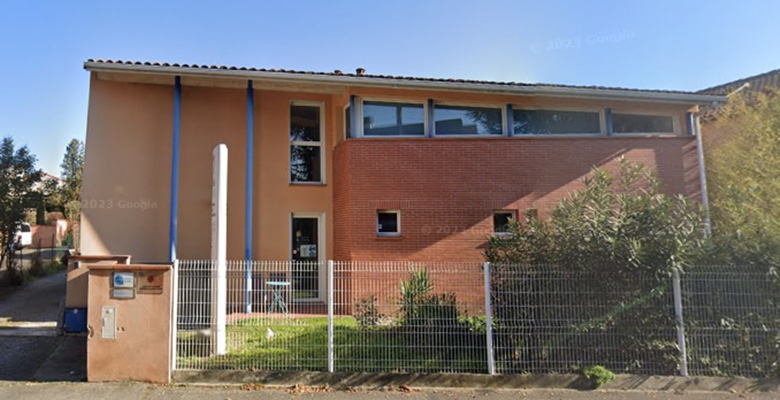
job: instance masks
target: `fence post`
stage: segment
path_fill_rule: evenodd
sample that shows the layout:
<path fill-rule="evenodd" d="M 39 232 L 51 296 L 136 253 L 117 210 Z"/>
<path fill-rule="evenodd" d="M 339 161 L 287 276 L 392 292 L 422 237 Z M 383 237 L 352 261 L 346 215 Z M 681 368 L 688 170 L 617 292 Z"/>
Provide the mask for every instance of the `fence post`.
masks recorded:
<path fill-rule="evenodd" d="M 178 315 L 178 295 L 179 283 L 178 279 L 179 265 L 179 260 L 175 259 L 173 263 L 171 274 L 171 303 L 172 303 L 170 332 L 171 332 L 170 344 L 171 348 L 170 353 L 171 358 L 170 363 L 172 371 L 176 370 L 177 364 L 177 345 Z"/>
<path fill-rule="evenodd" d="M 328 324 L 328 341 L 327 345 L 328 355 L 328 373 L 334 373 L 334 270 L 334 264 L 333 260 L 327 260 L 327 302 Z"/>
<path fill-rule="evenodd" d="M 486 339 L 488 371 L 488 374 L 493 375 L 495 374 L 495 363 L 493 345 L 493 333 L 492 312 L 490 278 L 490 262 L 485 262 L 483 267 L 484 271 L 485 306 L 486 320 Z"/>
<path fill-rule="evenodd" d="M 676 324 L 678 346 L 680 350 L 680 375 L 683 377 L 688 377 L 687 364 L 687 353 L 686 349 L 684 325 L 681 288 L 680 275 L 679 269 L 676 266 L 673 270 L 673 286 L 674 308 Z"/>

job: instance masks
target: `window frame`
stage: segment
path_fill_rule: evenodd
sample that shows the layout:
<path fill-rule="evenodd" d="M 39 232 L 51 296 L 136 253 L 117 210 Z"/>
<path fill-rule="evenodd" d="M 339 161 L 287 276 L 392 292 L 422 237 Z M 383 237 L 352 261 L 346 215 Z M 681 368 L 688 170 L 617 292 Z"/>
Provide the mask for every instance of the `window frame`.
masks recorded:
<path fill-rule="evenodd" d="M 375 213 L 375 230 L 377 237 L 400 237 L 402 233 L 401 210 L 394 209 L 390 210 L 386 209 L 377 209 Z M 393 214 L 396 216 L 397 232 L 380 232 L 379 223 L 379 217 L 380 213 L 389 214 Z"/>
<path fill-rule="evenodd" d="M 356 137 L 361 138 L 426 138 L 429 126 L 428 115 L 429 111 L 427 101 L 421 101 L 401 99 L 392 99 L 368 97 L 369 98 L 357 97 L 355 102 L 356 106 L 356 120 L 361 121 L 356 131 Z M 419 105 L 423 105 L 423 135 L 398 135 L 386 136 L 364 135 L 364 102 L 375 102 L 395 104 Z"/>
<path fill-rule="evenodd" d="M 325 103 L 322 101 L 290 100 L 288 108 L 288 122 L 287 126 L 288 144 L 288 167 L 287 171 L 288 179 L 290 185 L 300 185 L 309 186 L 326 185 L 326 177 L 325 160 L 326 156 L 325 151 L 326 132 L 325 125 Z M 291 168 L 292 158 L 292 146 L 318 147 L 320 150 L 320 181 L 294 181 L 292 178 Z M 320 132 L 319 141 L 298 141 L 290 139 L 290 130 L 292 122 L 291 117 L 291 108 L 294 106 L 316 107 L 319 111 L 319 128 Z"/>
<path fill-rule="evenodd" d="M 288 213 L 288 228 L 287 232 L 288 238 L 288 258 L 290 262 L 286 270 L 287 275 L 292 277 L 292 251 L 294 250 L 293 235 L 293 218 L 316 218 L 317 222 L 318 238 L 317 259 L 319 263 L 318 272 L 318 286 L 323 289 L 318 289 L 318 298 L 292 299 L 294 303 L 307 303 L 325 301 L 326 287 L 326 270 L 322 267 L 327 257 L 327 245 L 326 216 L 325 212 L 292 211 Z M 292 290 L 292 286 L 289 286 L 290 290 Z"/>
<path fill-rule="evenodd" d="M 508 137 L 508 118 L 505 104 L 489 103 L 477 103 L 455 102 L 444 101 L 438 102 L 434 100 L 433 103 L 433 109 L 430 113 L 426 113 L 426 120 L 430 114 L 431 120 L 428 126 L 430 126 L 430 132 L 432 132 L 432 137 L 451 138 L 487 138 Z M 454 107 L 463 107 L 499 109 L 501 113 L 502 125 L 501 135 L 487 134 L 489 135 L 471 134 L 461 134 L 437 134 L 436 129 L 436 110 L 437 106 Z"/>
<path fill-rule="evenodd" d="M 518 110 L 539 111 L 553 111 L 597 113 L 599 116 L 599 133 L 561 133 L 535 134 L 519 133 L 514 130 L 514 126 L 512 127 L 513 137 L 596 137 L 607 136 L 607 130 L 605 112 L 604 108 L 565 107 L 539 107 L 519 106 L 512 103 L 512 111 Z"/>
<path fill-rule="evenodd" d="M 631 110 L 623 108 L 600 107 L 538 106 L 532 106 L 509 103 L 512 110 L 577 112 L 594 113 L 598 114 L 599 120 L 599 133 L 552 133 L 546 134 L 522 133 L 514 132 L 514 127 L 509 127 L 509 118 L 507 104 L 500 104 L 493 102 L 433 101 L 429 103 L 429 99 L 419 100 L 404 98 L 367 97 L 355 96 L 355 120 L 364 121 L 364 102 L 377 102 L 394 104 L 423 105 L 424 135 L 398 135 L 376 136 L 364 134 L 364 124 L 360 123 L 353 127 L 353 136 L 349 136 L 346 130 L 346 120 L 343 127 L 345 140 L 353 138 L 378 138 L 383 139 L 410 138 L 488 138 L 509 137 L 509 131 L 514 133 L 510 137 L 545 138 L 554 138 L 559 137 L 572 138 L 619 137 L 674 136 L 680 136 L 682 132 L 682 127 L 678 113 L 666 111 Z M 436 132 L 436 106 L 453 107 L 498 109 L 501 113 L 502 134 L 490 134 L 486 135 L 474 134 L 444 134 Z M 608 127 L 606 109 L 610 109 L 611 115 L 620 114 L 667 117 L 672 119 L 673 132 L 618 133 Z M 321 105 L 321 102 L 309 102 L 297 101 L 293 103 L 305 105 Z M 344 106 L 344 110 L 350 109 L 349 103 Z M 324 125 L 324 114 L 321 109 L 321 117 Z M 324 140 L 319 144 L 324 150 Z M 299 184 L 314 184 L 301 182 Z M 324 184 L 324 175 L 321 182 Z M 324 163 L 322 168 L 324 172 Z"/>
<path fill-rule="evenodd" d="M 662 136 L 681 136 L 681 126 L 679 122 L 679 117 L 676 113 L 645 111 L 637 111 L 622 109 L 617 109 L 613 108 L 611 111 L 613 121 L 616 114 L 645 116 L 666 117 L 671 118 L 673 132 L 649 132 L 627 133 L 619 133 L 614 130 L 614 122 L 612 129 L 612 137 Z"/>
<path fill-rule="evenodd" d="M 517 210 L 500 209 L 498 210 L 493 210 L 491 215 L 492 219 L 493 229 L 492 235 L 497 236 L 504 236 L 512 234 L 508 231 L 502 232 L 496 230 L 495 219 L 496 214 L 511 214 L 511 219 L 517 221 Z"/>

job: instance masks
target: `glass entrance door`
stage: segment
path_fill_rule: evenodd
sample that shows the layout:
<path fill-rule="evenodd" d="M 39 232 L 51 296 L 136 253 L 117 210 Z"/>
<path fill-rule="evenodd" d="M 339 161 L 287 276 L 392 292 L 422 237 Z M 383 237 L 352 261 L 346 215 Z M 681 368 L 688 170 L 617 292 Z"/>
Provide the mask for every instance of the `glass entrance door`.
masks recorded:
<path fill-rule="evenodd" d="M 291 223 L 292 245 L 292 252 L 291 256 L 292 264 L 291 268 L 292 284 L 292 294 L 294 300 L 311 300 L 320 299 L 320 271 L 319 254 L 320 250 L 319 235 L 319 218 L 293 215 Z"/>

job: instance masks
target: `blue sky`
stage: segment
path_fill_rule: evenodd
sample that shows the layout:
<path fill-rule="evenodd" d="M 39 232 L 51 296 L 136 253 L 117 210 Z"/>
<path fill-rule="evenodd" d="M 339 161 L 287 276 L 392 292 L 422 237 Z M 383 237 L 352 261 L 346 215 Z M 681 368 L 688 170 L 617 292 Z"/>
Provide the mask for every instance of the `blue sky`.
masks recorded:
<path fill-rule="evenodd" d="M 198 63 L 326 71 L 365 68 L 369 73 L 417 76 L 689 90 L 696 90 L 774 69 L 780 68 L 780 1 L 597 1 L 512 0 L 376 1 L 197 1 L 55 1 L 5 0 L 0 3 L 0 136 L 12 136 L 18 145 L 28 145 L 45 171 L 57 174 L 66 143 L 72 138 L 85 139 L 89 74 L 82 69 L 82 62 L 89 58 Z"/>

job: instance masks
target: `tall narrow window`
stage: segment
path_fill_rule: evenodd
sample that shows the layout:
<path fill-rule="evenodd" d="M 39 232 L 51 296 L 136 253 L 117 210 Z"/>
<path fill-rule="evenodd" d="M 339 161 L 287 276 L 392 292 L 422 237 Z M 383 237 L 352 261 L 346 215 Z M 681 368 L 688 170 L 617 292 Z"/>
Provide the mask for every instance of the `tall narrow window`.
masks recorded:
<path fill-rule="evenodd" d="M 322 183 L 322 110 L 320 106 L 312 105 L 304 105 L 293 103 L 290 108 L 290 181 L 294 183 Z"/>
<path fill-rule="evenodd" d="M 344 116 L 344 138 L 348 140 L 351 136 L 351 109 L 349 105 L 345 107 Z"/>

